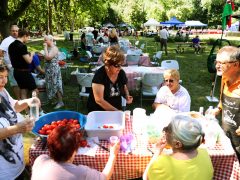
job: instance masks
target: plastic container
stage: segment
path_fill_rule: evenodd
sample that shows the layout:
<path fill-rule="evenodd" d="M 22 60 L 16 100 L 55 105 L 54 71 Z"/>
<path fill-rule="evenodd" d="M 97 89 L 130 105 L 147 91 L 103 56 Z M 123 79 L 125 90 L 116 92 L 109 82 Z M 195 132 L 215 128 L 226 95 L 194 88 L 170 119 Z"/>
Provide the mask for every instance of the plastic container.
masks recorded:
<path fill-rule="evenodd" d="M 88 137 L 97 137 L 101 140 L 110 140 L 108 139 L 112 136 L 115 136 L 120 137 L 125 127 L 125 119 L 124 112 L 118 111 L 92 111 L 94 112 L 90 112 L 87 117 L 87 122 L 85 126 L 85 129 L 87 133 Z M 104 125 L 111 126 L 113 126 L 113 128 L 103 128 Z"/>
<path fill-rule="evenodd" d="M 70 119 L 77 119 L 79 122 L 82 129 L 84 127 L 86 123 L 86 119 L 85 115 L 82 114 L 77 112 L 71 111 L 55 111 L 57 112 L 52 112 L 44 115 L 40 117 L 38 121 L 35 122 L 35 125 L 32 131 L 35 134 L 42 137 L 47 137 L 47 135 L 42 135 L 37 132 L 46 124 L 50 124 L 53 121 L 61 120 L 65 119 L 65 118 L 69 120 Z"/>

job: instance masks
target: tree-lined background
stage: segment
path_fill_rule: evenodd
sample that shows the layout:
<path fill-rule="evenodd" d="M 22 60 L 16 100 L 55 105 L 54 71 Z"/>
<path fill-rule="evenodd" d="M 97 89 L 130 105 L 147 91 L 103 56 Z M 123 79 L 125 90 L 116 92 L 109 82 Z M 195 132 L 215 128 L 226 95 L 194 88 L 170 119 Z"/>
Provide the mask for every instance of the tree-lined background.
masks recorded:
<path fill-rule="evenodd" d="M 22 28 L 26 28 L 30 30 L 40 30 L 51 34 L 54 32 L 61 33 L 66 30 L 69 31 L 73 31 L 86 26 L 98 27 L 105 23 L 110 22 L 115 25 L 124 22 L 133 25 L 135 28 L 140 29 L 143 23 L 149 18 L 154 18 L 159 21 L 164 21 L 169 20 L 172 16 L 176 16 L 180 20 L 184 22 L 187 20 L 199 20 L 204 23 L 208 24 L 209 28 L 215 28 L 219 25 L 221 25 L 221 16 L 226 0 L 148 0 L 73 0 L 0 0 L 0 32 L 3 38 L 8 34 L 10 24 L 17 24 Z M 234 0 L 236 10 L 240 3 L 240 0 Z"/>

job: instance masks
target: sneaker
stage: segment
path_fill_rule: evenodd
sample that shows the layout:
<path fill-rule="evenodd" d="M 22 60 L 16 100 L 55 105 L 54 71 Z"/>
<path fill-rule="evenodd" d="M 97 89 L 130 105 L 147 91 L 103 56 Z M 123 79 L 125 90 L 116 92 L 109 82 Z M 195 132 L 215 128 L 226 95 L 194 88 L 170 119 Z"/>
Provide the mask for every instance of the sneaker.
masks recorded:
<path fill-rule="evenodd" d="M 54 109 L 58 109 L 64 106 L 64 103 L 62 102 L 61 102 L 57 103 L 57 104 L 54 108 Z"/>

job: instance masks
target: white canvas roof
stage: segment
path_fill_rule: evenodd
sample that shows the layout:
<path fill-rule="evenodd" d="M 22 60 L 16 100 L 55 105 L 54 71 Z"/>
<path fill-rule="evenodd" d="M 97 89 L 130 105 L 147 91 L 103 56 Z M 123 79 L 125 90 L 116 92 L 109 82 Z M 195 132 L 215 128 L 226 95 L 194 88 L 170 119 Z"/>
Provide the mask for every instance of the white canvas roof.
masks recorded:
<path fill-rule="evenodd" d="M 158 20 L 153 19 L 149 19 L 145 24 L 144 22 L 144 26 L 160 26 L 160 22 L 156 21 Z"/>
<path fill-rule="evenodd" d="M 186 21 L 185 24 L 187 26 L 207 26 L 207 24 L 205 24 L 199 21 L 194 21 L 190 20 L 192 21 Z"/>

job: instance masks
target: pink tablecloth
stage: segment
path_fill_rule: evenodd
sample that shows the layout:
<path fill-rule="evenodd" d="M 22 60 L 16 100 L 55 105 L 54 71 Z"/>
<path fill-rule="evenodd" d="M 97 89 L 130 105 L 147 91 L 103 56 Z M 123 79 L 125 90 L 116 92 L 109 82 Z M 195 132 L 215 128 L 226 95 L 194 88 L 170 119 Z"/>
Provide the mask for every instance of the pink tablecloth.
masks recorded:
<path fill-rule="evenodd" d="M 125 72 L 127 76 L 128 80 L 128 84 L 127 85 L 129 90 L 136 90 L 137 86 L 137 85 L 136 81 L 137 82 L 135 78 L 140 77 L 144 77 L 142 76 L 146 73 L 162 73 L 160 74 L 164 73 L 164 68 L 160 67 L 150 67 L 134 66 L 129 66 L 127 67 L 122 67 L 122 68 Z"/>
<path fill-rule="evenodd" d="M 140 56 L 138 64 L 135 64 L 136 65 L 142 66 L 146 66 L 151 67 L 152 65 L 149 57 L 147 53 L 146 55 L 145 53 L 141 56 Z M 102 55 L 100 55 L 98 60 L 98 64 L 101 65 L 103 64 L 102 59 Z M 127 60 L 124 61 L 127 62 Z M 135 65 L 134 64 L 130 64 L 133 65 Z M 126 54 L 125 57 L 126 59 Z"/>
<path fill-rule="evenodd" d="M 131 154 L 127 154 L 120 152 L 118 155 L 116 163 L 114 167 L 114 171 L 112 179 L 119 180 L 123 180 L 137 178 L 141 177 L 145 169 L 151 158 L 152 154 L 148 151 L 143 151 L 141 150 L 146 149 L 146 145 L 144 148 L 138 141 L 136 150 Z M 240 169 L 238 160 L 235 153 L 230 146 L 227 151 L 220 145 L 216 145 L 213 150 L 208 150 L 213 164 L 214 170 L 214 180 L 240 180 Z M 79 165 L 77 164 L 82 164 L 98 170 L 102 171 L 105 166 L 109 156 L 109 152 L 106 151 L 99 148 L 97 152 L 95 157 L 93 157 L 82 155 L 76 155 L 73 163 Z M 30 165 L 32 166 L 35 160 L 39 155 L 44 154 L 48 154 L 48 149 L 42 150 L 42 141 L 36 141 L 30 149 L 29 152 Z M 132 121 L 126 121 L 126 127 L 123 133 L 127 134 L 132 132 Z M 101 144 L 108 148 L 109 144 L 107 141 L 101 141 Z M 141 138 L 136 137 L 137 140 Z"/>

